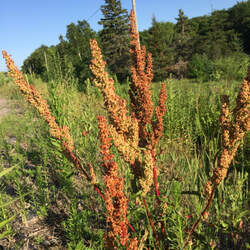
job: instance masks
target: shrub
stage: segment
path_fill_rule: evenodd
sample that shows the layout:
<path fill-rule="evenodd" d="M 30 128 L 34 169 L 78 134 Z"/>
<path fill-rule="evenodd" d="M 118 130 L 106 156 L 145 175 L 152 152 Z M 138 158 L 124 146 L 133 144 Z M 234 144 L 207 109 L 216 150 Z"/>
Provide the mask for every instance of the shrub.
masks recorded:
<path fill-rule="evenodd" d="M 221 79 L 228 80 L 241 80 L 245 77 L 245 72 L 247 72 L 248 65 L 250 64 L 250 56 L 244 53 L 237 52 L 232 55 L 227 57 L 223 57 L 219 58 L 213 62 L 213 65 L 211 74 L 211 78 L 214 80 L 223 80 Z"/>
<path fill-rule="evenodd" d="M 191 61 L 188 64 L 188 77 L 196 79 L 202 82 L 210 80 L 210 76 L 213 71 L 213 64 L 211 60 L 204 54 L 194 54 L 192 57 Z"/>

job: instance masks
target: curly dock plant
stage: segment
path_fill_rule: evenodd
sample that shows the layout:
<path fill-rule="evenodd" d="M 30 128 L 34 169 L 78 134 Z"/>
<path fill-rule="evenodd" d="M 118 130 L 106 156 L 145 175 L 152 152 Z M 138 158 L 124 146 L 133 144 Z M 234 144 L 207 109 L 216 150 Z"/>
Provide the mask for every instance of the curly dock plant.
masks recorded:
<path fill-rule="evenodd" d="M 146 197 L 154 183 L 157 200 L 157 204 L 160 205 L 160 194 L 157 180 L 156 149 L 163 132 L 163 120 L 166 110 L 166 85 L 162 82 L 158 107 L 153 103 L 151 85 L 153 77 L 153 66 L 151 53 L 147 54 L 144 46 L 140 47 L 138 33 L 136 29 L 134 12 L 132 11 L 130 17 L 131 25 L 131 47 L 130 51 L 133 64 L 131 68 L 132 78 L 129 93 L 130 101 L 128 106 L 125 99 L 116 94 L 113 79 L 109 77 L 105 69 L 106 64 L 96 40 L 91 40 L 90 45 L 93 58 L 90 67 L 94 76 L 94 83 L 102 92 L 104 99 L 104 104 L 108 118 L 98 117 L 100 146 L 100 153 L 102 157 L 102 166 L 104 170 L 105 191 L 102 193 L 98 186 L 94 172 L 94 167 L 90 164 L 84 167 L 74 153 L 74 144 L 67 127 L 60 127 L 52 115 L 46 102 L 32 85 L 28 84 L 6 51 L 2 53 L 6 61 L 9 72 L 24 97 L 31 105 L 37 109 L 41 116 L 48 124 L 50 128 L 50 135 L 58 140 L 61 144 L 63 154 L 67 157 L 94 187 L 105 202 L 107 214 L 106 219 L 108 231 L 105 237 L 105 242 L 108 249 L 117 249 L 118 245 L 124 246 L 128 249 L 143 249 L 139 245 L 136 237 L 130 238 L 128 227 L 134 231 L 128 220 L 128 203 L 124 188 L 124 180 L 119 171 L 119 167 L 110 149 L 113 142 L 123 161 L 130 166 L 135 178 L 139 184 L 135 191 L 140 190 L 148 219 L 150 223 L 157 246 L 160 248 L 159 239 L 146 202 Z M 184 248 L 188 245 L 191 236 L 211 205 L 216 188 L 226 177 L 229 167 L 245 134 L 250 130 L 249 109 L 250 67 L 248 75 L 244 81 L 236 101 L 236 106 L 231 114 L 229 107 L 229 100 L 228 96 L 223 96 L 220 120 L 222 139 L 222 147 L 217 166 L 213 170 L 213 175 L 205 184 L 206 204 L 200 216 L 188 233 Z M 164 223 L 160 220 L 161 230 L 164 234 Z M 159 211 L 161 206 L 156 206 Z"/>
<path fill-rule="evenodd" d="M 6 61 L 7 66 L 9 70 L 9 75 L 13 78 L 15 83 L 24 97 L 31 105 L 37 109 L 41 116 L 48 124 L 50 128 L 50 135 L 58 140 L 61 144 L 63 154 L 78 170 L 93 186 L 100 196 L 105 202 L 108 213 L 107 217 L 107 221 L 110 225 L 110 230 L 107 236 L 106 242 L 108 245 L 109 249 L 116 249 L 115 242 L 116 244 L 116 237 L 119 236 L 120 245 L 125 245 L 129 250 L 137 249 L 137 238 L 129 239 L 127 227 L 128 226 L 134 231 L 132 227 L 129 223 L 126 217 L 127 213 L 127 201 L 123 191 L 123 179 L 118 176 L 118 166 L 116 162 L 112 161 L 113 156 L 109 151 L 110 144 L 109 143 L 109 135 L 106 126 L 106 120 L 102 117 L 98 117 L 101 146 L 101 153 L 103 156 L 103 165 L 106 171 L 106 175 L 104 176 L 106 187 L 106 191 L 104 195 L 103 194 L 98 186 L 93 166 L 90 164 L 84 167 L 78 158 L 73 152 L 74 148 L 73 144 L 74 144 L 67 127 L 61 127 L 58 125 L 54 116 L 52 116 L 47 103 L 33 86 L 26 82 L 22 74 L 15 65 L 13 61 L 5 50 L 2 53 Z M 87 172 L 86 168 L 88 169 L 89 173 Z"/>
<path fill-rule="evenodd" d="M 5 60 L 9 71 L 9 75 L 14 79 L 14 81 L 19 88 L 20 91 L 24 97 L 31 105 L 37 109 L 41 116 L 48 124 L 50 128 L 50 134 L 57 139 L 62 142 L 62 146 L 65 145 L 65 147 L 69 149 L 71 152 L 73 149 L 73 141 L 70 136 L 68 127 L 65 126 L 61 128 L 56 122 L 54 117 L 52 116 L 46 101 L 42 98 L 39 92 L 31 85 L 26 82 L 22 74 L 15 65 L 13 60 L 10 57 L 6 51 L 2 51 L 2 54 Z"/>
<path fill-rule="evenodd" d="M 130 85 L 130 98 L 131 114 L 127 109 L 127 102 L 115 93 L 114 80 L 110 78 L 105 70 L 106 63 L 103 59 L 101 52 L 96 40 L 91 40 L 90 45 L 93 58 L 90 67 L 95 77 L 94 80 L 95 85 L 102 91 L 104 98 L 104 104 L 107 111 L 109 120 L 108 129 L 115 145 L 125 162 L 129 163 L 135 176 L 139 181 L 143 197 L 148 193 L 153 182 L 154 182 L 157 196 L 159 196 L 157 181 L 157 170 L 155 162 L 155 150 L 158 142 L 162 134 L 163 128 L 163 117 L 166 111 L 165 104 L 166 99 L 165 84 L 162 84 L 159 100 L 159 105 L 155 108 L 152 99 L 152 93 L 150 86 L 153 78 L 152 63 L 152 55 L 149 53 L 146 61 L 146 50 L 144 46 L 141 49 L 138 42 L 138 34 L 135 27 L 135 16 L 133 11 L 131 11 L 130 19 L 131 23 L 131 30 L 130 34 L 131 38 L 131 48 L 130 52 L 133 60 L 133 66 L 131 67 L 132 75 L 132 82 Z M 157 118 L 153 121 L 154 110 Z"/>
<path fill-rule="evenodd" d="M 106 63 L 103 59 L 101 51 L 96 40 L 91 40 L 90 45 L 93 59 L 90 68 L 95 76 L 93 82 L 102 92 L 104 99 L 104 103 L 108 116 L 107 128 L 114 144 L 124 161 L 130 165 L 135 178 L 139 183 L 139 188 L 135 191 L 141 190 L 143 201 L 156 241 L 158 242 L 158 237 L 152 220 L 145 201 L 145 197 L 150 190 L 153 182 L 158 200 L 158 204 L 160 203 L 157 179 L 157 171 L 155 150 L 163 131 L 163 119 L 166 109 L 165 105 L 166 99 L 166 87 L 164 83 L 162 84 L 159 99 L 159 104 L 156 108 L 152 100 L 151 82 L 153 78 L 152 61 L 152 57 L 150 53 L 146 56 L 146 49 L 144 45 L 141 49 L 139 43 L 138 34 L 135 27 L 135 16 L 133 11 L 131 11 L 130 19 L 131 32 L 130 30 L 131 42 L 131 47 L 130 51 L 133 61 L 133 65 L 131 68 L 132 76 L 132 80 L 129 93 L 130 97 L 130 113 L 127 109 L 127 105 L 126 100 L 115 94 L 114 81 L 108 74 L 105 69 Z"/>
<path fill-rule="evenodd" d="M 124 188 L 123 189 L 124 182 L 122 177 L 120 177 L 118 172 L 119 168 L 117 163 L 113 160 L 114 156 L 110 153 L 110 148 L 112 144 L 110 143 L 111 139 L 109 136 L 107 125 L 107 121 L 105 117 L 100 116 L 98 117 L 99 137 L 101 142 L 100 151 L 103 157 L 103 166 L 105 170 L 105 174 L 104 178 L 106 190 L 105 191 L 105 196 L 104 200 L 106 205 L 107 213 L 106 221 L 110 228 L 106 236 L 106 247 L 109 249 L 115 249 L 116 236 L 119 236 L 119 240 L 121 245 L 125 245 L 129 249 L 137 249 L 137 238 L 134 238 L 130 241 L 127 227 L 129 223 L 127 217 L 127 200 L 123 192 Z"/>
<path fill-rule="evenodd" d="M 2 54 L 6 62 L 9 72 L 9 74 L 13 79 L 15 83 L 19 88 L 20 91 L 24 97 L 33 107 L 37 109 L 41 117 L 48 123 L 50 130 L 50 135 L 58 140 L 61 144 L 62 151 L 65 157 L 71 162 L 72 162 L 77 169 L 87 180 L 93 184 L 94 188 L 99 194 L 102 198 L 102 194 L 100 190 L 94 180 L 95 178 L 93 171 L 92 165 L 90 163 L 88 166 L 90 174 L 86 171 L 86 168 L 82 165 L 77 157 L 73 152 L 74 148 L 74 143 L 70 135 L 68 127 L 65 126 L 61 127 L 58 125 L 55 118 L 51 113 L 47 103 L 40 94 L 33 86 L 26 82 L 22 74 L 15 65 L 13 60 L 10 57 L 6 51 L 2 51 Z"/>
<path fill-rule="evenodd" d="M 211 204 L 213 199 L 214 193 L 218 185 L 224 180 L 226 176 L 231 163 L 235 156 L 238 148 L 245 134 L 250 131 L 250 67 L 249 67 L 247 76 L 244 80 L 236 100 L 236 105 L 232 113 L 230 112 L 229 107 L 229 97 L 225 95 L 221 97 L 221 113 L 220 117 L 221 139 L 221 145 L 222 147 L 220 156 L 218 160 L 218 166 L 213 169 L 213 176 L 209 179 L 205 185 L 205 194 L 207 199 L 207 203 L 204 209 L 201 214 L 200 218 L 196 221 L 189 232 L 185 245 L 186 247 L 190 239 L 191 235 L 197 227 L 202 218 L 207 216 L 207 211 Z"/>

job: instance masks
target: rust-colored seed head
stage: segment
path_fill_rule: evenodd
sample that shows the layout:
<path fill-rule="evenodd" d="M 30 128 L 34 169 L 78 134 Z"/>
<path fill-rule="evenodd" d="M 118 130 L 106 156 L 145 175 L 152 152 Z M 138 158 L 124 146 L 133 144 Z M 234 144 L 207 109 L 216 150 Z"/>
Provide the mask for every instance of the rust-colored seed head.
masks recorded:
<path fill-rule="evenodd" d="M 156 178 L 157 174 L 157 170 L 155 162 L 154 151 L 162 135 L 163 129 L 163 117 L 166 111 L 166 87 L 164 82 L 162 85 L 159 100 L 159 106 L 155 108 L 156 118 L 157 118 L 155 122 L 152 121 L 154 110 L 154 104 L 152 100 L 152 94 L 151 85 L 153 78 L 153 67 L 152 56 L 149 52 L 146 57 L 146 49 L 143 45 L 140 49 L 139 40 L 139 35 L 136 29 L 135 12 L 132 9 L 130 16 L 130 27 L 131 47 L 130 51 L 133 62 L 133 66 L 131 68 L 132 76 L 132 80 L 129 93 L 131 102 L 130 103 L 133 116 L 138 120 L 139 132 L 139 147 L 143 148 L 142 153 L 144 161 L 140 161 L 143 167 L 144 175 L 140 176 L 139 180 L 143 193 L 144 197 L 150 189 L 151 185 L 153 182 L 153 171 L 155 174 L 155 187 L 158 193 L 157 181 Z"/>
<path fill-rule="evenodd" d="M 13 60 L 10 57 L 6 51 L 2 51 L 3 57 L 5 58 L 7 66 L 9 70 L 9 74 L 14 80 L 14 81 L 19 88 L 22 94 L 27 101 L 34 107 L 38 110 L 40 114 L 45 120 L 48 124 L 50 128 L 50 134 L 57 139 L 62 141 L 62 140 L 66 142 L 69 149 L 73 151 L 73 141 L 69 133 L 69 129 L 65 126 L 61 128 L 59 126 L 56 122 L 54 117 L 51 114 L 46 101 L 42 98 L 40 94 L 33 86 L 28 84 L 25 80 L 22 74 L 15 65 Z"/>
<path fill-rule="evenodd" d="M 89 182 L 91 179 L 73 152 L 74 144 L 69 132 L 69 128 L 66 126 L 60 127 L 57 123 L 55 119 L 51 114 L 48 106 L 46 100 L 44 100 L 40 94 L 33 86 L 28 84 L 25 80 L 22 74 L 15 65 L 13 61 L 5 50 L 2 53 L 6 61 L 7 66 L 9 70 L 9 75 L 13 78 L 15 83 L 19 88 L 20 91 L 26 100 L 34 107 L 39 111 L 40 115 L 48 124 L 50 128 L 50 135 L 58 139 L 61 143 L 62 152 L 69 161 L 73 163 L 78 170 L 86 177 Z M 90 173 L 93 175 L 94 178 L 94 173 Z M 92 179 L 94 183 L 94 179 L 92 178 Z"/>
<path fill-rule="evenodd" d="M 205 192 L 208 198 L 211 193 L 211 187 L 215 185 L 219 185 L 223 181 L 227 174 L 230 164 L 235 156 L 240 143 L 244 136 L 250 129 L 250 117 L 249 113 L 250 105 L 250 80 L 249 76 L 250 72 L 250 68 L 249 68 L 248 75 L 244 80 L 236 100 L 236 106 L 233 111 L 233 117 L 232 122 L 230 118 L 229 104 L 229 100 L 228 96 L 222 96 L 222 103 L 220 121 L 222 141 L 222 152 L 218 161 L 218 167 L 214 169 L 212 178 L 209 180 L 205 186 Z"/>
<path fill-rule="evenodd" d="M 88 164 L 89 168 L 90 175 L 91 179 L 91 183 L 94 185 L 97 184 L 97 179 L 95 174 L 94 169 L 92 165 L 93 164 Z"/>
<path fill-rule="evenodd" d="M 131 67 L 132 77 L 132 82 L 130 85 L 130 93 L 131 105 L 132 111 L 136 118 L 139 122 L 139 127 L 140 147 L 145 147 L 149 142 L 151 138 L 151 134 L 148 132 L 146 127 L 151 124 L 152 117 L 153 115 L 154 105 L 152 101 L 152 92 L 150 88 L 153 77 L 152 62 L 152 57 L 150 53 L 148 54 L 147 61 L 147 68 L 146 65 L 146 49 L 144 45 L 140 50 L 138 38 L 138 34 L 135 25 L 135 16 L 133 11 L 131 11 L 130 18 L 130 25 L 131 47 L 130 51 L 133 61 L 133 66 Z"/>
<path fill-rule="evenodd" d="M 127 228 L 128 223 L 127 216 L 127 200 L 124 194 L 123 189 L 123 178 L 118 176 L 118 167 L 117 163 L 113 160 L 114 156 L 110 152 L 111 142 L 110 144 L 111 138 L 109 138 L 108 126 L 106 118 L 102 116 L 98 116 L 99 136 L 101 143 L 101 153 L 103 157 L 103 166 L 105 169 L 105 175 L 104 177 L 106 189 L 105 196 L 105 200 L 107 212 L 107 222 L 110 226 L 110 230 L 107 236 L 107 242 L 110 246 L 114 244 L 116 237 L 119 236 L 120 244 L 123 245 L 127 244 L 129 241 L 129 234 Z"/>
<path fill-rule="evenodd" d="M 126 101 L 115 93 L 114 82 L 112 78 L 109 78 L 108 74 L 105 70 L 106 63 L 103 59 L 101 52 L 96 40 L 91 40 L 90 45 L 93 58 L 91 62 L 90 68 L 94 75 L 94 84 L 101 90 L 104 97 L 104 103 L 105 107 L 108 112 L 109 123 L 107 127 L 114 144 L 125 161 L 131 165 L 133 170 L 134 175 L 138 178 L 144 195 L 149 191 L 153 180 L 153 176 L 157 175 L 155 160 L 153 153 L 163 131 L 163 119 L 166 109 L 165 105 L 166 97 L 165 85 L 163 82 L 159 100 L 159 106 L 155 108 L 156 121 L 152 123 L 152 119 L 154 112 L 154 104 L 152 100 L 152 95 L 151 84 L 153 77 L 153 69 L 152 56 L 150 53 L 146 54 L 146 49 L 144 45 L 140 48 L 138 36 L 135 25 L 135 16 L 132 10 L 130 18 L 131 24 L 131 47 L 130 51 L 133 62 L 131 69 L 132 75 L 132 81 L 129 94 L 130 96 L 131 116 L 128 111 Z"/>
<path fill-rule="evenodd" d="M 95 85 L 100 88 L 103 94 L 106 108 L 108 112 L 109 121 L 110 123 L 108 127 L 110 133 L 118 150 L 122 154 L 125 161 L 133 164 L 135 160 L 139 153 L 137 149 L 138 147 L 138 121 L 134 118 L 128 115 L 128 112 L 126 106 L 126 101 L 119 96 L 115 93 L 114 82 L 112 78 L 109 78 L 108 74 L 105 70 L 105 62 L 103 61 L 101 52 L 96 40 L 91 40 L 90 45 L 93 58 L 90 68 L 95 76 L 94 81 Z"/>
<path fill-rule="evenodd" d="M 222 134 L 222 143 L 223 147 L 228 147 L 230 143 L 230 129 L 231 125 L 230 120 L 229 101 L 229 100 L 228 96 L 224 95 L 221 99 L 222 101 L 221 110 L 220 123 Z"/>

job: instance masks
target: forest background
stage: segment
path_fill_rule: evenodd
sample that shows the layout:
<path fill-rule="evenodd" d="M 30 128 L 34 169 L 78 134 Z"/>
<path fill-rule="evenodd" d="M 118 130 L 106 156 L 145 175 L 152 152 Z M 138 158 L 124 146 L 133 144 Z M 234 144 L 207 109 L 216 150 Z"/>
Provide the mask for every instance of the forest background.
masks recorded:
<path fill-rule="evenodd" d="M 239 2 L 231 8 L 213 11 L 210 15 L 196 17 L 189 19 L 180 8 L 179 14 L 176 18 L 176 24 L 169 22 L 159 22 L 154 16 L 152 19 L 152 26 L 148 29 L 140 32 L 140 41 L 142 45 L 146 45 L 148 51 L 152 53 L 154 65 L 154 81 L 161 81 L 170 76 L 177 78 L 192 78 L 202 81 L 229 79 L 235 79 L 240 80 L 244 75 L 249 62 L 250 48 L 250 1 L 243 2 Z M 68 24 L 65 36 L 59 35 L 59 43 L 55 46 L 49 46 L 43 45 L 34 51 L 23 63 L 22 70 L 25 73 L 32 73 L 46 81 L 48 80 L 48 68 L 58 67 L 60 65 L 61 74 L 66 75 L 69 69 L 78 80 L 80 90 L 84 89 L 86 84 L 83 82 L 92 76 L 89 67 L 91 56 L 89 45 L 89 40 L 94 38 L 97 39 L 101 47 L 108 65 L 108 69 L 110 74 L 117 77 L 119 82 L 124 82 L 130 78 L 129 35 L 129 22 L 127 10 L 122 9 L 120 1 L 107 1 L 106 5 L 101 6 L 103 17 L 99 22 L 103 27 L 99 32 L 94 31 L 86 20 L 80 20 L 76 23 Z"/>

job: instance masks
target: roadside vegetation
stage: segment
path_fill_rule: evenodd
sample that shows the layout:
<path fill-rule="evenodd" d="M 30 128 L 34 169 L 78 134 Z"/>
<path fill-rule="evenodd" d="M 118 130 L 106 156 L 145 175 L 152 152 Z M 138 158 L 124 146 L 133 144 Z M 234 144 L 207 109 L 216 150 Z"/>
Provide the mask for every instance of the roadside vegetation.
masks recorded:
<path fill-rule="evenodd" d="M 37 111 L 27 105 L 18 92 L 17 88 L 11 80 L 7 80 L 1 87 L 1 96 L 9 99 L 13 112 L 1 118 L 0 128 L 1 152 L 1 173 L 5 174 L 1 179 L 1 222 L 6 222 L 1 229 L 2 237 L 1 246 L 13 248 L 33 247 L 40 249 L 56 246 L 62 249 L 100 249 L 104 247 L 103 239 L 106 228 L 104 203 L 89 183 L 80 176 L 74 167 L 61 154 L 60 144 L 50 136 L 47 124 L 39 117 Z M 202 84 L 188 80 L 169 79 L 166 85 L 167 99 L 164 120 L 164 132 L 159 144 L 157 163 L 159 167 L 159 184 L 161 198 L 166 206 L 164 221 L 170 249 L 181 249 L 191 226 L 201 213 L 204 200 L 203 188 L 217 161 L 221 150 L 221 133 L 219 128 L 220 106 L 221 108 L 220 95 L 228 93 L 233 108 L 240 85 L 238 81 L 206 82 Z M 249 132 L 242 141 L 235 158 L 232 162 L 227 177 L 218 188 L 206 218 L 199 225 L 192 236 L 192 249 L 244 249 L 248 246 L 249 222 L 249 145 Z M 99 148 L 97 116 L 105 114 L 102 96 L 90 82 L 86 93 L 78 92 L 77 87 L 69 83 L 65 84 L 58 82 L 55 90 L 54 81 L 45 83 L 38 79 L 29 78 L 29 82 L 42 93 L 43 98 L 49 103 L 51 111 L 55 116 L 59 124 L 67 124 L 74 142 L 77 155 L 83 164 L 92 163 L 100 185 L 104 189 L 102 161 Z M 138 238 L 143 246 L 150 248 L 156 244 L 143 206 L 133 194 L 127 194 L 129 198 L 129 221 L 135 231 L 130 234 Z M 115 157 L 120 167 L 120 173 L 124 179 L 124 190 L 130 190 L 131 170 L 119 158 L 119 154 L 114 150 Z M 155 200 L 153 191 L 147 195 L 147 202 L 152 218 L 156 225 L 161 218 L 155 211 Z M 130 86 L 115 84 L 116 92 L 128 100 L 127 90 Z M 159 93 L 159 83 L 155 82 L 152 86 L 153 100 Z"/>
<path fill-rule="evenodd" d="M 108 58 L 108 52 L 101 53 L 101 38 L 88 36 L 89 63 L 88 68 L 84 67 L 89 72 L 87 78 L 76 75 L 76 65 L 71 61 L 66 62 L 49 48 L 53 52 L 49 58 L 47 51 L 43 51 L 44 71 L 40 74 L 32 69 L 19 71 L 6 51 L 2 52 L 10 74 L 0 73 L 0 190 L 0 246 L 7 249 L 202 249 L 246 249 L 250 247 L 249 238 L 249 151 L 250 139 L 249 132 L 250 78 L 249 57 L 244 51 L 211 61 L 208 55 L 193 54 L 191 61 L 176 61 L 181 68 L 166 66 L 169 72 L 163 79 L 162 70 L 154 65 L 154 54 L 148 53 L 145 47 L 140 45 L 135 26 L 135 18 L 133 10 L 130 15 L 130 70 L 118 73 L 114 64 L 109 72 L 103 54 Z M 180 28 L 180 47 L 174 49 L 185 56 L 185 35 Z M 180 26 L 185 24 L 184 13 L 179 11 Z"/>

